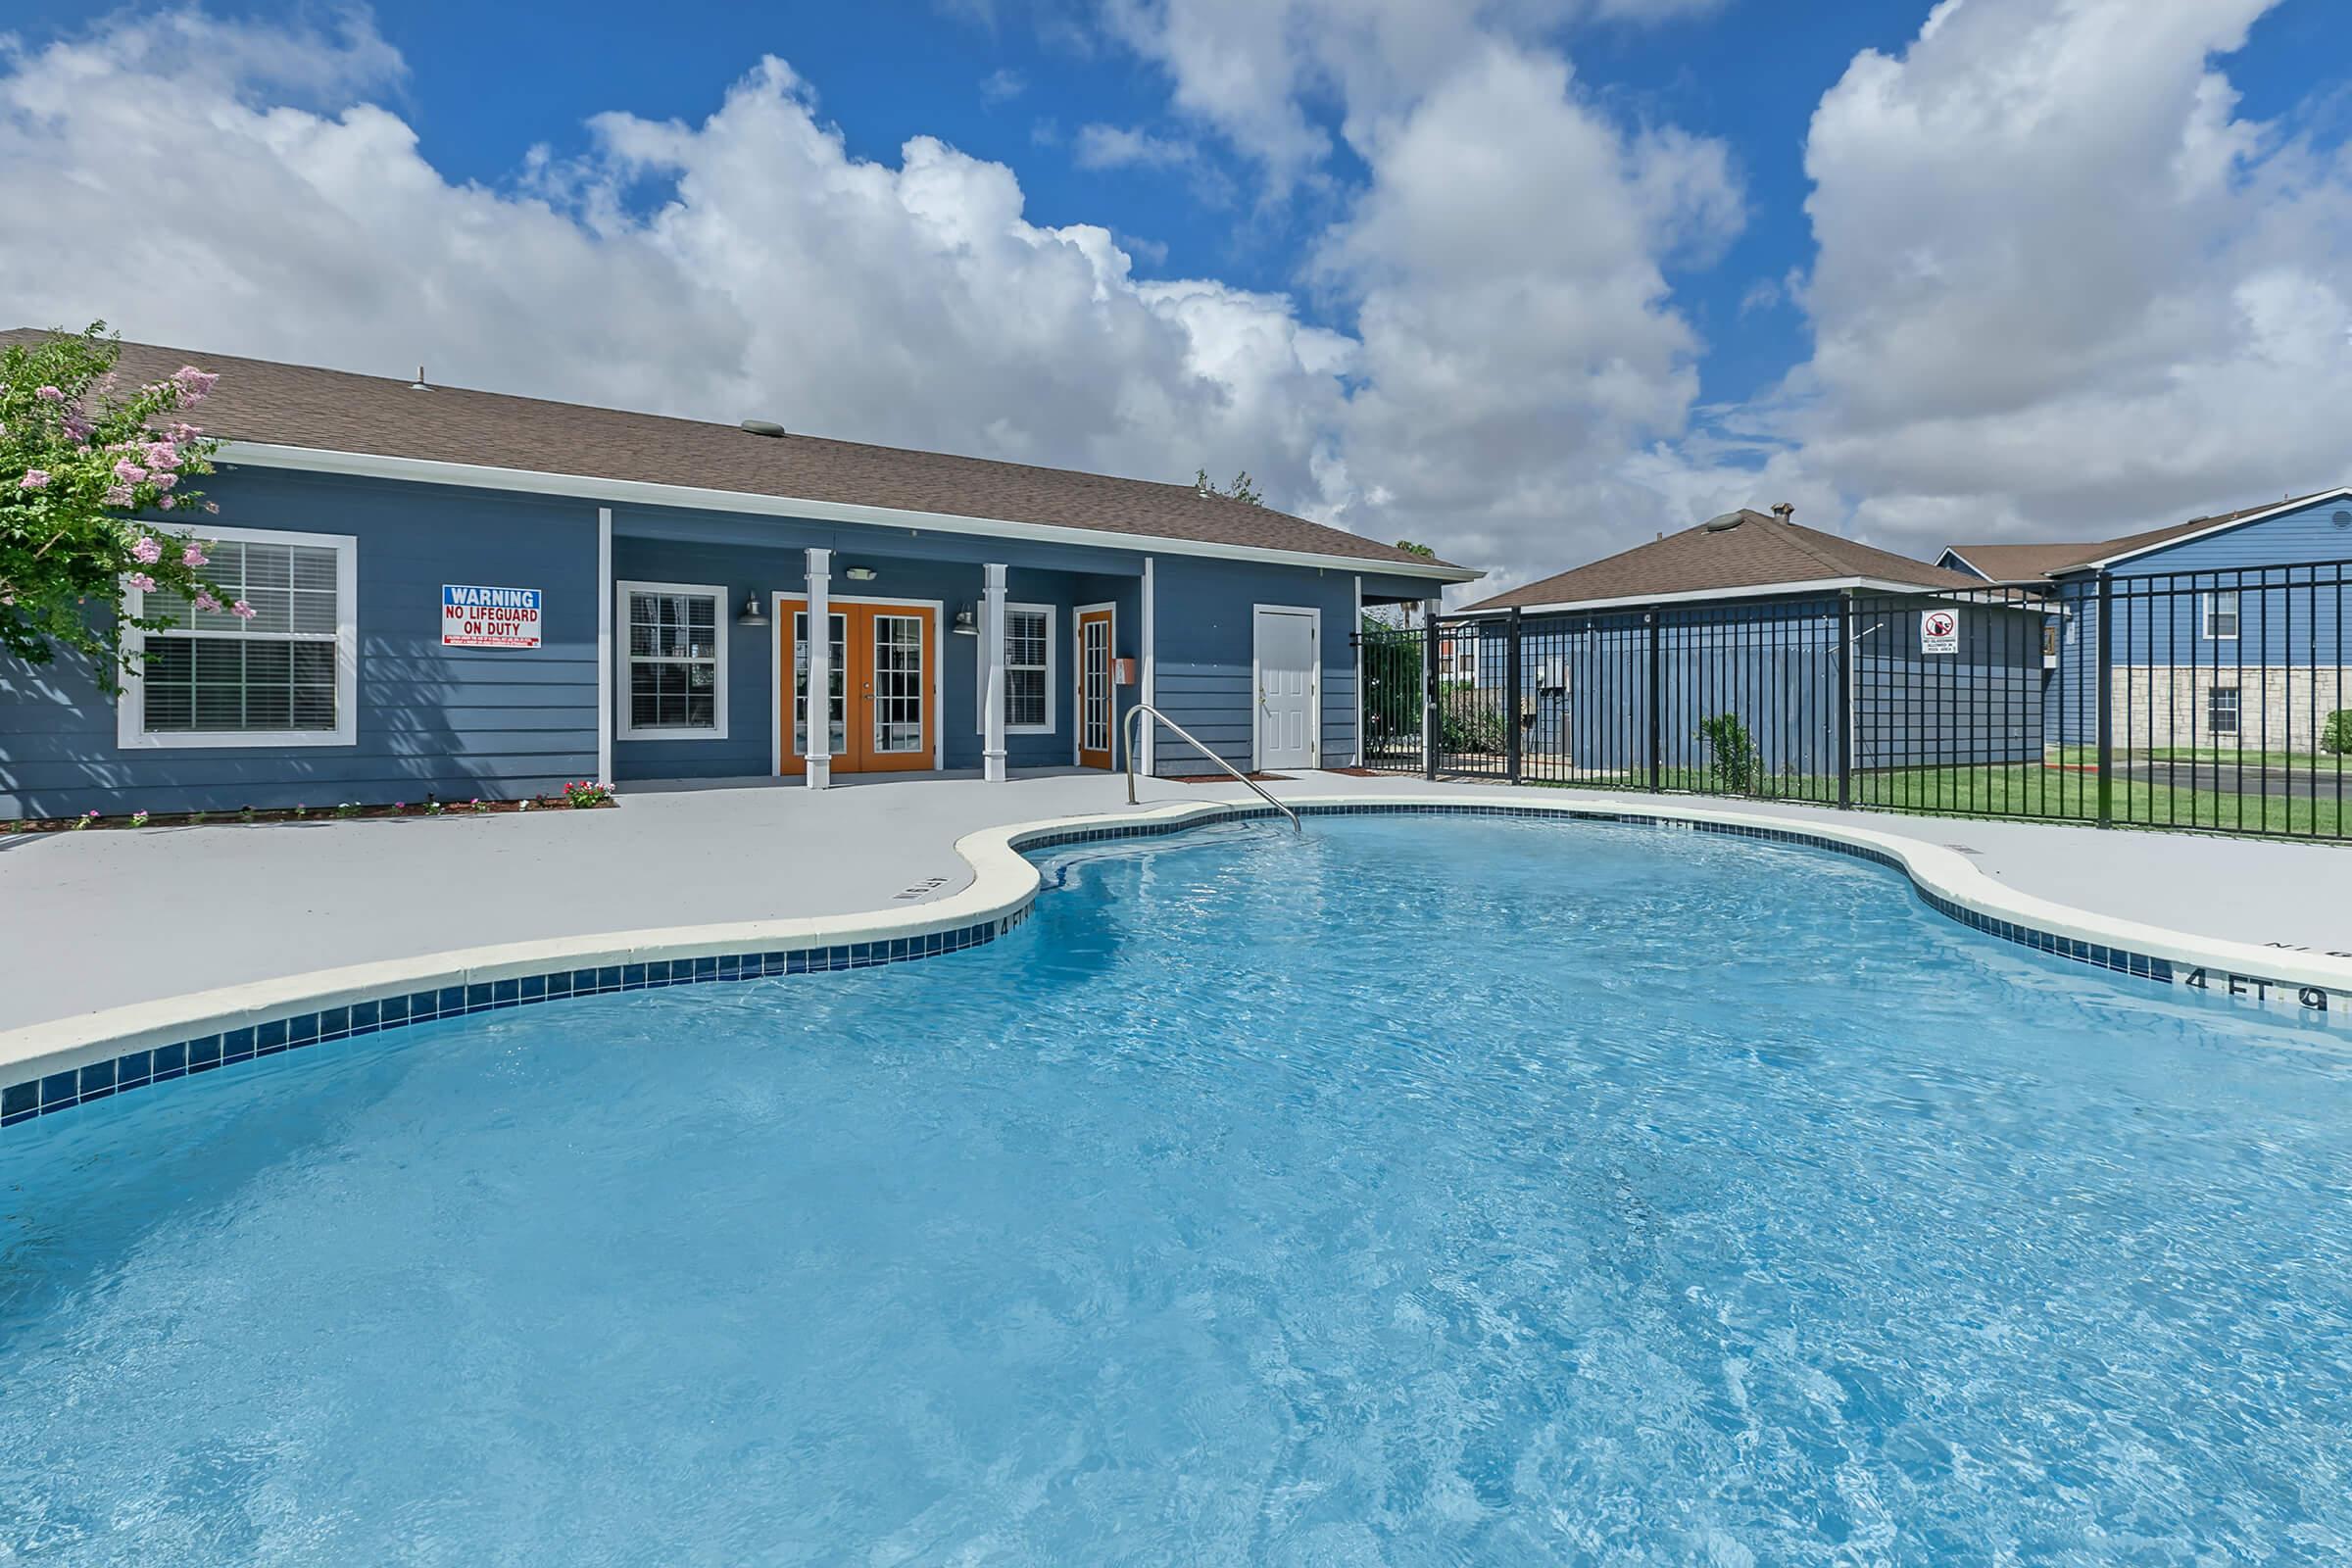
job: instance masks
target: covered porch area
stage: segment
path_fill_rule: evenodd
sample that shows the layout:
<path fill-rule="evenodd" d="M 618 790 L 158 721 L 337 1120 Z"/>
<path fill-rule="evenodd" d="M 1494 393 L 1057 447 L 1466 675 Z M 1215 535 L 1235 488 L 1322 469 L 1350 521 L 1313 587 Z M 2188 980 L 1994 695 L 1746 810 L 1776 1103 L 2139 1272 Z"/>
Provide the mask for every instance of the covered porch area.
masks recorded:
<path fill-rule="evenodd" d="M 863 780 L 970 776 L 998 783 L 1019 774 L 1112 770 L 1121 715 L 1151 691 L 1155 562 L 1143 552 L 955 533 L 631 509 L 609 512 L 601 553 L 607 607 L 606 776 L 623 785 L 774 781 L 813 791 Z M 811 738 L 811 693 L 819 715 Z"/>

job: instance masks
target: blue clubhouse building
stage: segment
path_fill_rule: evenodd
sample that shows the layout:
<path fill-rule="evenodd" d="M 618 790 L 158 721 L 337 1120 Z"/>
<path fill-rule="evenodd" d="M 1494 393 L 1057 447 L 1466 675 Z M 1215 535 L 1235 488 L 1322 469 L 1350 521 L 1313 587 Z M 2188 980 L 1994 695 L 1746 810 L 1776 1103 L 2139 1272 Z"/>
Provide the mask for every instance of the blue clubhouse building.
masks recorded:
<path fill-rule="evenodd" d="M 70 660 L 36 667 L 0 660 L 0 818 L 521 797 L 572 782 L 792 776 L 819 789 L 844 773 L 1113 767 L 1122 714 L 1149 702 L 1239 769 L 1349 766 L 1361 757 L 1354 630 L 1364 606 L 1430 599 L 1478 574 L 1191 485 L 1157 483 L 815 438 L 760 421 L 707 423 L 150 346 L 124 345 L 122 372 L 145 380 L 190 362 L 219 372 L 206 427 L 227 443 L 203 490 L 221 510 L 193 532 L 213 542 L 211 574 L 260 612 L 246 623 L 166 603 L 138 607 L 174 623 L 133 635 L 140 665 L 119 700 Z M 1161 731 L 1142 760 L 1161 774 L 1200 773 L 1213 766 Z M 821 744 L 810 745 L 810 692 L 819 693 Z"/>

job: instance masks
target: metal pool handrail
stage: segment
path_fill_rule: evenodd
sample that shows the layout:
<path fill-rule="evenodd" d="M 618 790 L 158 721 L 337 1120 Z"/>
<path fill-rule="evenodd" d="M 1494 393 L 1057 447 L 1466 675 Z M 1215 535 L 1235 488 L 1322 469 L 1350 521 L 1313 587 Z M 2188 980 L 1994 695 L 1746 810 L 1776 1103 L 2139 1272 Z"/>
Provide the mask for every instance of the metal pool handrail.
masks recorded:
<path fill-rule="evenodd" d="M 1121 720 L 1121 736 L 1126 752 L 1126 775 L 1129 803 L 1137 805 L 1136 768 L 1141 731 L 1140 720 L 1147 714 L 1173 731 L 1202 756 L 1251 790 L 1278 812 L 1289 819 L 1296 830 L 1302 833 L 1302 823 L 1298 812 L 1281 802 L 1259 784 L 1239 770 L 1151 705 L 1138 701 Z"/>

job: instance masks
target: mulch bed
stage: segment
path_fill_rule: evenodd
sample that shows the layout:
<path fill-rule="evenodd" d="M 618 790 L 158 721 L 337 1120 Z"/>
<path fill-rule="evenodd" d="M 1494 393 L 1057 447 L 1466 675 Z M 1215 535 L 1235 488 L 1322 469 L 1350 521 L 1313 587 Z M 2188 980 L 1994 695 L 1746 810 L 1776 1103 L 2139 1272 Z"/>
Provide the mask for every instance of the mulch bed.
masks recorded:
<path fill-rule="evenodd" d="M 129 815 L 0 820 L 0 839 L 19 834 L 206 825 L 392 819 L 429 820 L 542 810 L 603 809 L 618 804 L 610 799 L 595 805 L 570 806 L 560 795 L 517 801 L 441 802 L 436 811 L 431 803 L 363 806 L 352 808 L 250 808 L 205 812 L 152 813 L 142 823 Z"/>
<path fill-rule="evenodd" d="M 1351 777 L 1368 778 L 1383 776 L 1371 769 L 1359 766 L 1324 767 L 1324 772 Z"/>

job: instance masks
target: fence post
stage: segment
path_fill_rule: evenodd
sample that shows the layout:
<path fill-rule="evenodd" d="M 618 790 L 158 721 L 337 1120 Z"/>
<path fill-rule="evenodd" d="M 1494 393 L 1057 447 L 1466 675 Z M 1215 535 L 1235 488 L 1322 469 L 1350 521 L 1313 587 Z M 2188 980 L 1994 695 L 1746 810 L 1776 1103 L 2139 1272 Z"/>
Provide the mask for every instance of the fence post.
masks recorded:
<path fill-rule="evenodd" d="M 2112 765 L 2113 761 L 2112 706 L 2112 608 L 2111 576 L 2102 568 L 2097 575 L 2097 627 L 2096 652 L 2098 673 L 2096 721 L 2097 821 L 2100 827 L 2112 826 Z"/>
<path fill-rule="evenodd" d="M 1851 665 L 1853 657 L 1852 601 L 1850 595 L 1839 593 L 1837 628 L 1838 642 L 1834 654 L 1836 664 L 1836 713 L 1838 805 L 1841 808 L 1851 808 L 1851 776 L 1853 753 L 1853 715 L 1854 694 Z"/>
<path fill-rule="evenodd" d="M 1522 631 L 1523 612 L 1514 606 L 1509 612 L 1506 628 L 1504 686 L 1505 690 L 1504 713 L 1506 777 L 1508 782 L 1515 785 L 1522 782 L 1524 761 L 1524 742 L 1521 718 L 1524 674 Z"/>
<path fill-rule="evenodd" d="M 1648 791 L 1658 794 L 1662 788 L 1661 703 L 1662 658 L 1658 611 L 1654 608 L 1644 612 L 1647 629 L 1647 656 L 1648 671 L 1646 700 L 1648 754 Z"/>
<path fill-rule="evenodd" d="M 1425 780 L 1433 781 L 1437 778 L 1442 728 L 1440 706 L 1440 630 L 1438 620 L 1441 602 L 1432 600 L 1424 603 L 1423 627 L 1424 703 L 1423 725 L 1423 771 Z"/>

